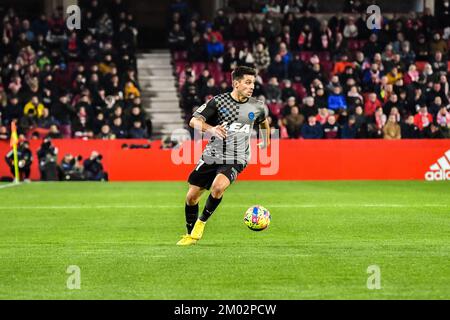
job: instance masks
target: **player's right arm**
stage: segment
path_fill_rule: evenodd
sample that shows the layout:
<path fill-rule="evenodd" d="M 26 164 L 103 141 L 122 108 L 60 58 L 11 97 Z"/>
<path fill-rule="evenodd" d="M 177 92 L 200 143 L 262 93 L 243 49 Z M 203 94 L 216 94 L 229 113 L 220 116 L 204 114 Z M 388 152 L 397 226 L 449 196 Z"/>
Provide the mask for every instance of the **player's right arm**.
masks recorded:
<path fill-rule="evenodd" d="M 213 135 L 223 139 L 227 138 L 226 137 L 226 128 L 224 124 L 220 124 L 215 126 L 208 124 L 208 122 L 215 123 L 217 118 L 217 106 L 214 98 L 198 108 L 194 113 L 192 118 L 190 121 L 189 125 L 193 128 L 202 132 L 209 132 Z"/>

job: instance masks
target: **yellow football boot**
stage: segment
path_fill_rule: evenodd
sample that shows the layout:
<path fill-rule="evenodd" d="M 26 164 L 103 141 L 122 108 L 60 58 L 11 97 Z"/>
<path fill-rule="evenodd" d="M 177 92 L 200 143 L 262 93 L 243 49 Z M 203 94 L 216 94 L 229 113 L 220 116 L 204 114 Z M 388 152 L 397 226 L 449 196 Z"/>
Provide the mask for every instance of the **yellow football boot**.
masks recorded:
<path fill-rule="evenodd" d="M 197 241 L 201 239 L 203 234 L 206 223 L 207 222 L 204 222 L 199 219 L 198 219 L 195 224 L 190 236 Z"/>
<path fill-rule="evenodd" d="M 198 240 L 191 237 L 191 235 L 187 234 L 183 236 L 181 240 L 178 241 L 176 245 L 181 246 L 187 246 L 196 244 L 196 243 Z"/>

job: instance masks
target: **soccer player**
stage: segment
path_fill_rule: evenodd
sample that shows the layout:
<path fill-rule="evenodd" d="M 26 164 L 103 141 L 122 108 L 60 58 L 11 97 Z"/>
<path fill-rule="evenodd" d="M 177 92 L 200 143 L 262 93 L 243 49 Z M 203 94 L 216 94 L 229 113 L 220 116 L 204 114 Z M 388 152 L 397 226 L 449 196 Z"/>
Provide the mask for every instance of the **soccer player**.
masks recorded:
<path fill-rule="evenodd" d="M 232 74 L 232 92 L 221 94 L 214 97 L 195 111 L 189 125 L 197 130 L 211 134 L 210 138 L 201 158 L 188 178 L 189 187 L 185 203 L 185 212 L 187 232 L 177 244 L 183 246 L 196 244 L 202 237 L 206 222 L 211 216 L 221 202 L 224 192 L 243 170 L 247 165 L 250 158 L 250 140 L 254 125 L 259 125 L 262 130 L 263 142 L 258 145 L 261 149 L 270 145 L 270 127 L 267 119 L 268 110 L 264 103 L 252 97 L 256 74 L 255 69 L 241 66 L 235 69 Z M 203 211 L 200 217 L 198 217 L 199 208 L 198 204 L 203 191 L 211 189 Z"/>

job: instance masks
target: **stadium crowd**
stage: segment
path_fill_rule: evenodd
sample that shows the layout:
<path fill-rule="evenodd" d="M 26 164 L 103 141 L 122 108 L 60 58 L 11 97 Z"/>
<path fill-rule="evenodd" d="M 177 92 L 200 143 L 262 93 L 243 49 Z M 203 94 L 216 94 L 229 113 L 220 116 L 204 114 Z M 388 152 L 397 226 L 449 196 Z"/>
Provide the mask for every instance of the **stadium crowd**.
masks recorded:
<path fill-rule="evenodd" d="M 448 59 L 450 28 L 450 5 L 448 0 L 437 7 L 435 16 L 427 7 L 422 13 L 410 12 L 403 15 L 395 14 L 390 18 L 383 16 L 380 30 L 367 28 L 365 11 L 368 4 L 364 1 L 347 1 L 342 11 L 348 14 L 337 13 L 326 19 L 312 13 L 317 11 L 317 1 L 278 0 L 229 1 L 227 6 L 217 11 L 213 21 L 206 21 L 182 0 L 175 0 L 171 7 L 168 42 L 173 54 L 175 71 L 179 78 L 181 106 L 188 120 L 194 109 L 216 94 L 230 91 L 230 72 L 238 65 L 252 66 L 258 70 L 254 95 L 265 101 L 269 108 L 272 129 L 279 129 L 283 138 L 327 139 L 372 138 L 396 139 L 427 138 L 450 138 L 450 114 L 448 72 L 449 68 Z"/>
<path fill-rule="evenodd" d="M 10 135 L 10 122 L 16 120 L 21 140 L 46 137 L 55 138 L 109 139 L 120 138 L 149 138 L 152 130 L 150 121 L 145 115 L 141 106 L 140 89 L 137 79 L 136 60 L 136 41 L 138 32 L 133 15 L 128 12 L 121 0 L 114 0 L 107 8 L 100 6 L 97 0 L 79 2 L 82 14 L 81 29 L 70 31 L 66 25 L 63 7 L 57 8 L 50 17 L 39 13 L 35 16 L 26 16 L 11 8 L 0 11 L 1 24 L 0 33 L 2 37 L 0 47 L 0 140 L 8 140 Z"/>

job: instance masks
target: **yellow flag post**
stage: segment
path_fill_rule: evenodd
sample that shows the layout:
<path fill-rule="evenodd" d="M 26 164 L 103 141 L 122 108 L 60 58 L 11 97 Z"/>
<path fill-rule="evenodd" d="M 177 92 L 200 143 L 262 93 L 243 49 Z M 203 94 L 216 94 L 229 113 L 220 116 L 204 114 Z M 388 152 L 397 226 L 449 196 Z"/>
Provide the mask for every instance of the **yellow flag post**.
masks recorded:
<path fill-rule="evenodd" d="M 15 183 L 19 183 L 20 178 L 19 176 L 18 159 L 17 150 L 18 138 L 16 125 L 14 120 L 12 123 L 11 121 L 11 132 L 10 145 L 13 149 L 14 162 L 15 176 Z"/>

